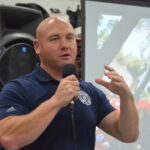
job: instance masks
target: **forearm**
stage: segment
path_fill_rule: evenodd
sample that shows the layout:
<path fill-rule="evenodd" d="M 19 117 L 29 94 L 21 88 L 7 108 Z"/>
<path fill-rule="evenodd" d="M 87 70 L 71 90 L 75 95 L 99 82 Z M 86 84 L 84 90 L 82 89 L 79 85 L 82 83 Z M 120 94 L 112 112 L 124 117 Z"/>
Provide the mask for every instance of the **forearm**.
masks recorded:
<path fill-rule="evenodd" d="M 43 103 L 32 112 L 31 113 L 26 115 L 20 116 L 9 117 L 1 121 L 0 125 L 1 129 L 0 133 L 1 137 L 1 142 L 4 147 L 8 150 L 15 150 L 19 149 L 19 148 L 29 144 L 36 140 L 43 132 L 51 122 L 59 110 L 60 108 L 57 107 L 55 102 L 52 97 L 51 100 L 48 100 Z"/>
<path fill-rule="evenodd" d="M 136 140 L 138 136 L 139 132 L 139 119 L 137 110 L 135 105 L 133 96 L 129 96 L 131 97 L 120 97 L 121 101 L 120 99 L 120 117 L 118 125 L 118 128 L 123 140 L 123 141 L 127 142 L 131 142 Z"/>
<path fill-rule="evenodd" d="M 96 79 L 96 81 L 97 83 L 102 85 L 112 92 L 120 97 L 120 112 L 117 110 L 111 113 L 104 118 L 99 126 L 105 131 L 111 135 L 124 142 L 132 142 L 136 140 L 139 134 L 139 121 L 138 114 L 134 101 L 133 95 L 123 77 L 116 72 L 112 67 L 106 65 L 105 68 L 106 70 L 105 75 L 112 81 L 108 82 L 102 79 Z"/>

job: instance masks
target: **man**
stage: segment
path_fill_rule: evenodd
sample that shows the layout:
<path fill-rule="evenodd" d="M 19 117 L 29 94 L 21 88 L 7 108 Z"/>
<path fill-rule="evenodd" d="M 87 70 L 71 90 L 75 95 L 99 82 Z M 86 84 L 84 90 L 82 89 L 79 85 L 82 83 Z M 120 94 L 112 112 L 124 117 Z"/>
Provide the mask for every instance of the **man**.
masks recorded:
<path fill-rule="evenodd" d="M 111 79 L 111 81 L 107 82 L 101 79 L 96 79 L 97 83 L 102 85 L 110 90 L 119 96 L 121 101 L 120 110 L 115 110 L 110 104 L 103 92 L 95 87 L 90 83 L 78 80 L 75 75 L 72 75 L 62 78 L 62 69 L 65 64 L 74 64 L 77 52 L 77 47 L 73 27 L 63 19 L 58 17 L 53 17 L 51 18 L 47 18 L 41 22 L 36 31 L 36 39 L 34 42 L 34 47 L 36 52 L 40 59 L 40 65 L 36 66 L 33 72 L 8 83 L 3 89 L 0 96 L 0 144 L 7 150 L 60 150 L 73 150 L 74 148 L 77 150 L 94 150 L 95 140 L 95 128 L 97 126 L 109 134 L 123 142 L 134 142 L 138 136 L 138 114 L 134 102 L 133 96 L 122 76 L 118 75 L 112 67 L 105 65 L 106 70 L 105 75 Z M 72 123 L 71 112 L 72 111 L 69 106 L 74 97 L 79 97 L 74 100 L 74 123 Z M 82 97 L 85 96 L 89 103 L 84 103 Z"/>

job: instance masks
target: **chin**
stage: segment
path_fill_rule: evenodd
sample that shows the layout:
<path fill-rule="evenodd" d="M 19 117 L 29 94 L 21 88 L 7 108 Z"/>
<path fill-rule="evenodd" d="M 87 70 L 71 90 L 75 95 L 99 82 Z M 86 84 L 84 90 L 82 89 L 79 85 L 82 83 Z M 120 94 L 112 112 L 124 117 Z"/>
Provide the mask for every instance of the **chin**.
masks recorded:
<path fill-rule="evenodd" d="M 71 61 L 67 61 L 63 63 L 63 66 L 67 64 L 74 64 L 76 63 Z"/>

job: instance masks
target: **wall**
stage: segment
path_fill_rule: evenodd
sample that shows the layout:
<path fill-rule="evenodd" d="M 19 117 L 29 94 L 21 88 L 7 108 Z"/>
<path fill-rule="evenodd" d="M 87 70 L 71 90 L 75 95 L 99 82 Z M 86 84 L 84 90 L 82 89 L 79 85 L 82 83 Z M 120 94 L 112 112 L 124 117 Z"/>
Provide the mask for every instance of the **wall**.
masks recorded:
<path fill-rule="evenodd" d="M 29 0 L 6 0 L 8 1 L 4 0 L 0 0 L 0 4 L 11 5 L 15 5 L 17 3 L 35 3 L 39 4 L 47 10 L 47 12 L 51 14 L 52 16 L 50 9 L 51 8 L 56 8 L 60 10 L 61 12 L 61 14 L 56 14 L 59 15 L 66 15 L 66 11 L 69 7 L 71 9 L 69 10 L 76 11 L 77 7 L 77 5 L 80 5 L 80 0 L 31 0 L 33 1 Z"/>
<path fill-rule="evenodd" d="M 70 16 L 66 15 L 66 10 L 68 9 L 72 11 L 76 11 L 78 4 L 80 7 L 80 0 L 0 0 L 0 4 L 9 5 L 15 5 L 17 3 L 36 3 L 42 6 L 50 15 L 51 16 L 61 16 L 66 18 L 67 20 L 69 17 Z M 57 9 L 59 9 L 61 13 L 56 13 L 58 14 L 51 13 L 50 8 Z M 79 27 L 75 29 L 76 34 L 80 36 L 81 32 L 81 27 Z"/>

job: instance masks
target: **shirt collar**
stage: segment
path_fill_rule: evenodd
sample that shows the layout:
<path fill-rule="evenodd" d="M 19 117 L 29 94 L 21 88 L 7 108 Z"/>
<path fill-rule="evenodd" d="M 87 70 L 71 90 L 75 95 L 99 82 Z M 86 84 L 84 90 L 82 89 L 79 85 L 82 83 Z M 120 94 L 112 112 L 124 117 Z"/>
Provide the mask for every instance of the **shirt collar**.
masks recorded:
<path fill-rule="evenodd" d="M 37 79 L 42 82 L 47 82 L 52 81 L 54 81 L 52 80 L 57 81 L 51 77 L 45 70 L 40 67 L 39 63 L 37 64 L 36 65 L 36 66 L 32 73 L 35 77 Z"/>

